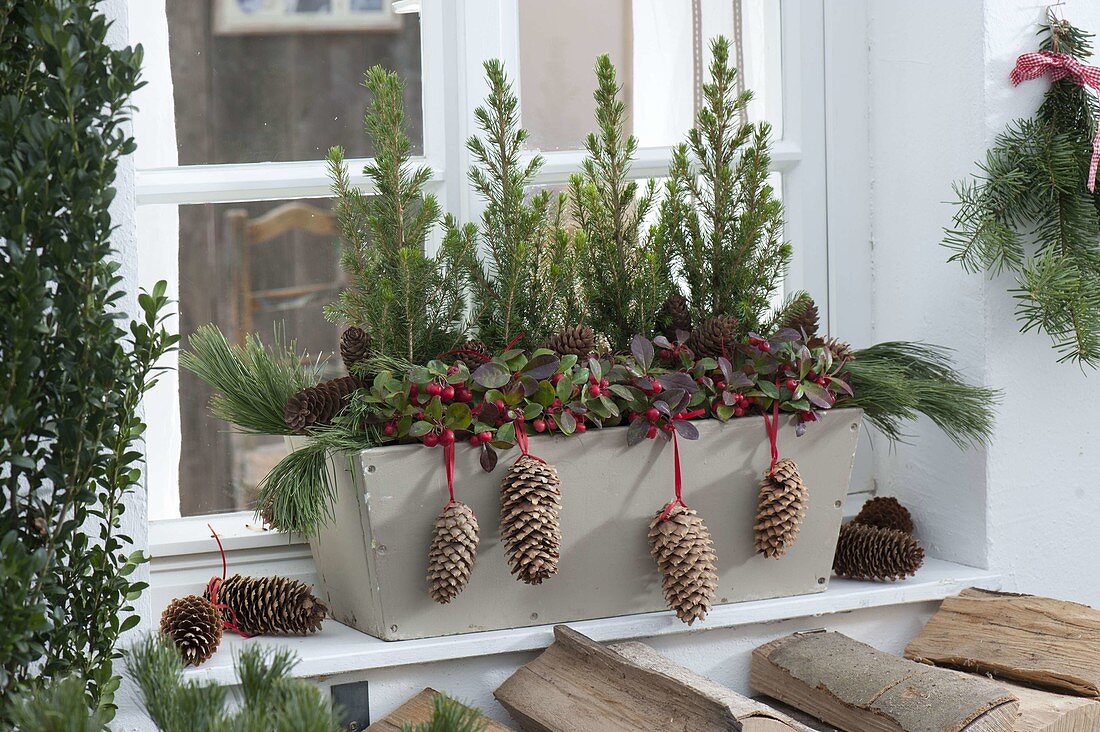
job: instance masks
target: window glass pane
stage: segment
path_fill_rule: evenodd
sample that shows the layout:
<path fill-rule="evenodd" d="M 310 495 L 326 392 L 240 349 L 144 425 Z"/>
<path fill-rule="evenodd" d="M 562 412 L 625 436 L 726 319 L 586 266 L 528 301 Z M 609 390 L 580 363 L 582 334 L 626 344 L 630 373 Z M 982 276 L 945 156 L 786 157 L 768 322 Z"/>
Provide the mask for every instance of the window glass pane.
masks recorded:
<path fill-rule="evenodd" d="M 329 356 L 327 377 L 342 374 L 340 359 L 332 356 L 338 345 L 339 328 L 324 319 L 321 307 L 335 299 L 342 283 L 339 261 L 339 241 L 327 200 L 310 200 L 217 205 L 179 206 L 179 299 L 181 347 L 187 348 L 186 336 L 205 323 L 216 323 L 232 342 L 253 331 L 269 343 L 277 324 L 313 358 Z M 179 373 L 182 444 L 179 474 L 180 512 L 185 516 L 250 508 L 256 486 L 269 468 L 286 454 L 282 437 L 241 436 L 208 414 L 209 388 L 189 371 Z"/>
<path fill-rule="evenodd" d="M 373 154 L 361 128 L 368 94 L 361 84 L 365 69 L 376 63 L 395 71 L 405 80 L 408 132 L 418 153 L 422 148 L 419 23 L 417 15 L 394 15 L 389 0 L 166 0 L 175 123 L 175 141 L 179 164 L 232 163 L 322 159 L 330 146 L 342 145 L 350 158 Z"/>
<path fill-rule="evenodd" d="M 593 129 L 594 61 L 599 54 L 607 53 L 616 67 L 627 107 L 630 129 L 644 148 L 678 144 L 692 124 L 701 98 L 701 85 L 710 61 L 709 44 L 712 37 L 723 34 L 734 42 L 730 60 L 741 69 L 741 81 L 756 94 L 747 112 L 750 120 L 766 119 L 774 125 L 776 139 L 782 135 L 780 47 L 780 4 L 774 0 L 700 0 L 696 2 L 669 2 L 665 0 L 609 0 L 597 4 L 583 0 L 559 0 L 553 3 L 523 2 L 519 4 L 520 84 L 524 123 L 531 133 L 530 146 L 544 151 L 581 148 L 585 135 Z"/>

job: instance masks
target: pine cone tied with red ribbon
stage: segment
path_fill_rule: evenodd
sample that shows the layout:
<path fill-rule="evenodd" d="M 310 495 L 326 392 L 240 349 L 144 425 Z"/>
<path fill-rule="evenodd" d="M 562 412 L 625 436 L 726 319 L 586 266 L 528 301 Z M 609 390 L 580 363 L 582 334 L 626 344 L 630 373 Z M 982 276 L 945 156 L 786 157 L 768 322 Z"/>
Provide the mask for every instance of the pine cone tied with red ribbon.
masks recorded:
<path fill-rule="evenodd" d="M 193 594 L 173 600 L 163 611 L 160 620 L 160 632 L 172 639 L 180 653 L 185 664 L 197 666 L 210 659 L 219 646 L 223 633 L 223 622 L 220 613 L 208 599 Z"/>
<path fill-rule="evenodd" d="M 557 572 L 561 541 L 560 517 L 561 503 L 560 481 L 554 467 L 535 457 L 526 454 L 519 457 L 502 480 L 500 532 L 512 574 L 525 583 L 536 585 Z"/>
<path fill-rule="evenodd" d="M 455 598 L 466 586 L 475 563 L 479 541 L 479 527 L 475 514 L 466 504 L 456 501 L 449 504 L 436 520 L 429 555 L 427 581 L 431 598 L 437 603 L 446 604 Z"/>
<path fill-rule="evenodd" d="M 915 574 L 923 564 L 924 556 L 923 548 L 913 537 L 901 531 L 850 522 L 841 528 L 832 568 L 838 576 L 860 580 L 894 581 Z"/>
<path fill-rule="evenodd" d="M 235 574 L 217 585 L 217 600 L 223 621 L 234 625 L 245 635 L 303 635 L 313 633 L 319 630 L 328 610 L 326 605 L 312 594 L 311 586 L 297 580 L 279 576 L 250 577 Z M 205 600 L 213 600 L 209 586 L 204 593 Z"/>
<path fill-rule="evenodd" d="M 717 588 L 717 557 L 709 531 L 696 511 L 676 503 L 671 508 L 661 507 L 650 523 L 648 535 L 651 552 L 662 578 L 662 587 L 667 605 L 681 621 L 690 625 L 695 621 L 704 619 L 709 610 Z"/>
<path fill-rule="evenodd" d="M 559 356 L 574 355 L 581 359 L 586 358 L 596 350 L 596 334 L 592 328 L 584 325 L 575 325 L 553 334 L 544 341 L 540 347 L 552 350 Z"/>
<path fill-rule="evenodd" d="M 739 322 L 737 317 L 721 315 L 711 317 L 702 322 L 691 332 L 686 345 L 697 358 L 709 357 L 716 358 L 720 356 L 732 354 L 738 345 L 739 331 Z"/>
<path fill-rule="evenodd" d="M 346 376 L 323 382 L 315 386 L 303 389 L 292 396 L 284 407 L 284 417 L 287 427 L 297 434 L 305 434 L 310 428 L 332 424 L 332 420 L 346 409 L 350 401 L 350 395 L 361 386 L 359 380 L 353 376 Z"/>
<path fill-rule="evenodd" d="M 340 338 L 340 354 L 344 365 L 349 374 L 353 373 L 352 368 L 356 364 L 369 358 L 372 340 L 370 336 L 365 330 L 355 326 L 351 326 L 343 331 Z"/>
<path fill-rule="evenodd" d="M 785 458 L 776 462 L 775 466 L 765 474 L 760 486 L 756 522 L 754 527 L 756 551 L 768 558 L 782 558 L 796 542 L 806 511 L 808 491 L 800 476 L 796 465 L 793 460 Z"/>
<path fill-rule="evenodd" d="M 865 502 L 857 516 L 853 519 L 854 523 L 897 530 L 907 534 L 912 534 L 915 528 L 910 512 L 893 497 L 874 497 Z"/>

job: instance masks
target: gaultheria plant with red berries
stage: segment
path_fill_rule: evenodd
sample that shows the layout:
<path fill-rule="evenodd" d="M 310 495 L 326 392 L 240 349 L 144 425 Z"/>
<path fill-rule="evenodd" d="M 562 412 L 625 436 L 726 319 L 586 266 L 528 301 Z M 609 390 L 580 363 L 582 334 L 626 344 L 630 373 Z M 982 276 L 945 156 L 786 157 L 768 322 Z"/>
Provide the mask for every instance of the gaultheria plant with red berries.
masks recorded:
<path fill-rule="evenodd" d="M 367 77 L 376 98 L 366 124 L 381 154 L 365 172 L 375 181 L 376 195 L 368 198 L 351 186 L 338 154 L 333 155 L 333 174 L 351 287 L 328 314 L 350 326 L 343 351 L 356 384 L 325 382 L 303 394 L 308 378 L 291 349 L 234 348 L 213 328 L 197 333 L 185 363 L 217 389 L 213 412 L 248 431 L 301 434 L 306 441 L 272 470 L 261 487 L 259 511 L 276 527 L 311 534 L 331 515 L 332 488 L 326 468 L 327 455 L 394 443 L 420 443 L 430 448 L 479 450 L 483 469 L 494 471 L 501 451 L 523 444 L 526 434 L 574 435 L 590 429 L 620 426 L 629 445 L 648 439 L 697 439 L 696 419 L 728 420 L 780 413 L 797 415 L 800 433 L 837 406 L 856 406 L 890 439 L 903 439 L 904 422 L 926 414 L 960 445 L 984 440 L 991 429 L 994 392 L 966 384 L 952 368 L 946 349 L 915 343 L 885 343 L 860 350 L 819 332 L 817 308 L 808 293 L 794 293 L 780 308 L 772 308 L 790 257 L 790 245 L 782 239 L 783 209 L 767 182 L 770 143 L 767 125 L 737 121 L 748 95 L 735 95 L 727 42 L 719 38 L 697 125 L 676 152 L 655 225 L 642 223 L 655 186 L 631 184 L 628 171 L 638 144 L 625 134 L 614 69 L 605 57 L 597 60 L 597 131 L 588 138 L 584 172 L 571 180 L 568 200 L 526 190 L 538 158 L 520 167 L 520 151 L 526 133 L 518 125 L 515 96 L 499 62 L 486 64 L 491 94 L 477 114 L 482 133 L 468 142 L 476 164 L 469 177 L 487 204 L 478 224 L 447 217 L 443 247 L 436 257 L 423 256 L 423 241 L 439 215 L 434 200 L 420 193 L 427 174 L 408 167 L 398 79 L 376 68 Z"/>

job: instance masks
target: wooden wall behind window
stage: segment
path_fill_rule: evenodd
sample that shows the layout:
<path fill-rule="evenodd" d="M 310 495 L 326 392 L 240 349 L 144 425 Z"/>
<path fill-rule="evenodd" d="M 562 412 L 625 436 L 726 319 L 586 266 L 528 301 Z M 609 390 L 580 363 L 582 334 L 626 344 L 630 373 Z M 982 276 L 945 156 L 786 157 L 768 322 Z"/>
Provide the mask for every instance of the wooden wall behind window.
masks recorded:
<path fill-rule="evenodd" d="M 401 32 L 280 34 L 228 36 L 212 34 L 211 13 L 213 0 L 168 0 L 167 7 L 180 165 L 322 159 L 330 145 L 343 145 L 349 157 L 368 156 L 373 152 L 362 131 L 362 117 L 369 96 L 361 86 L 363 71 L 376 62 L 399 73 L 406 82 L 406 114 L 417 153 L 422 141 L 419 29 L 418 16 L 407 15 Z M 180 207 L 180 327 L 184 338 L 204 323 L 217 322 L 232 339 L 240 336 L 233 321 L 237 294 L 227 266 L 232 249 L 224 212 L 242 207 L 255 217 L 285 201 L 236 205 L 193 205 Z M 183 448 L 180 466 L 181 511 L 184 516 L 246 508 L 238 504 L 232 442 L 226 425 L 210 418 L 205 410 L 211 392 L 189 372 L 180 373 Z M 265 248 L 251 270 L 256 288 L 335 280 L 339 271 L 337 243 L 291 233 Z M 319 302 L 310 302 L 293 312 L 256 314 L 254 326 L 263 337 L 270 337 L 274 319 L 285 319 L 288 335 L 310 350 L 333 350 L 338 330 L 321 319 Z"/>

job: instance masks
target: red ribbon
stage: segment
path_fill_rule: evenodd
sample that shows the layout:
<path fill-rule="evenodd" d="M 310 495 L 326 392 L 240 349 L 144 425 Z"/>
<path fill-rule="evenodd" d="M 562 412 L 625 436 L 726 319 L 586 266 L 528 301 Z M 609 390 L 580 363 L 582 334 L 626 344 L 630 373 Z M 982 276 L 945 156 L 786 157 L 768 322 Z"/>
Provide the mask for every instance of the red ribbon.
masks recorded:
<path fill-rule="evenodd" d="M 769 475 L 773 471 L 778 460 L 778 448 L 777 444 L 779 419 L 779 411 L 780 401 L 778 397 L 773 402 L 771 420 L 766 410 L 763 414 L 767 434 L 769 438 L 771 451 L 771 463 L 768 471 Z M 781 387 L 778 378 L 776 384 L 777 390 Z"/>
<path fill-rule="evenodd" d="M 455 451 L 454 442 L 444 445 L 443 451 L 449 495 L 449 500 L 443 509 L 445 510 L 456 503 L 454 492 Z"/>
<path fill-rule="evenodd" d="M 239 621 L 234 608 L 224 603 L 218 603 L 218 593 L 227 573 L 227 563 L 223 547 L 217 532 L 208 524 L 209 529 L 218 546 L 223 567 L 222 578 L 212 577 L 208 583 L 208 592 L 210 596 L 210 601 L 217 610 L 227 610 L 232 619 L 223 619 L 224 629 L 232 631 L 245 638 L 252 636 L 239 628 Z"/>
<path fill-rule="evenodd" d="M 1018 85 L 1024 81 L 1038 78 L 1049 72 L 1052 83 L 1068 78 L 1078 86 L 1090 88 L 1100 94 L 1100 68 L 1085 65 L 1070 55 L 1051 51 L 1024 53 L 1018 58 L 1015 66 L 1010 75 L 1013 85 Z M 1095 192 L 1098 165 L 1100 165 L 1100 125 L 1093 142 L 1087 185 L 1089 192 Z"/>
<path fill-rule="evenodd" d="M 544 463 L 547 462 L 542 458 L 530 453 L 529 448 L 528 436 L 526 432 L 524 416 L 522 414 L 515 419 L 516 444 L 521 449 L 521 455 L 517 457 L 517 461 L 522 457 L 526 456 Z"/>
<path fill-rule="evenodd" d="M 658 521 L 661 522 L 667 520 L 673 508 L 678 504 L 686 509 L 687 505 L 682 498 L 682 480 L 678 446 L 677 434 L 675 430 L 672 431 L 672 438 L 674 453 L 674 479 L 675 499 L 671 501 L 667 504 Z"/>

